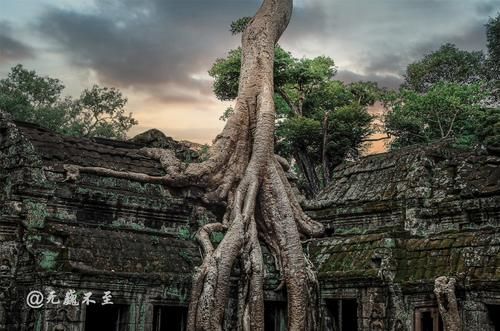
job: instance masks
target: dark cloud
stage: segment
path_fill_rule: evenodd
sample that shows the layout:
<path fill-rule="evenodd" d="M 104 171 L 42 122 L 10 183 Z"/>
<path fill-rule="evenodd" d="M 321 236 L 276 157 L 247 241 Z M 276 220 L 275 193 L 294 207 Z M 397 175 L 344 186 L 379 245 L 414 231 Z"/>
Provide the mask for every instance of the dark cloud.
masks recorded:
<path fill-rule="evenodd" d="M 38 28 L 45 38 L 49 37 L 73 65 L 93 70 L 101 81 L 119 86 L 147 90 L 162 100 L 173 99 L 188 102 L 192 99 L 184 92 L 193 91 L 193 101 L 212 95 L 210 80 L 193 79 L 193 75 L 206 72 L 216 58 L 224 56 L 229 49 L 239 45 L 239 38 L 231 36 L 228 30 L 231 21 L 240 17 L 252 15 L 259 6 L 260 0 L 237 1 L 233 0 L 105 0 L 95 2 L 97 7 L 85 13 L 50 7 L 39 20 Z M 343 75 L 348 80 L 377 80 L 382 86 L 393 87 L 399 83 L 406 66 L 445 43 L 451 42 L 467 50 L 482 49 L 485 45 L 484 25 L 488 15 L 498 7 L 500 0 L 416 0 L 384 1 L 362 0 L 351 1 L 329 0 L 296 1 L 293 19 L 282 40 L 283 46 L 300 56 L 330 55 L 340 66 L 339 76 Z"/>
<path fill-rule="evenodd" d="M 387 75 L 379 74 L 358 74 L 354 72 L 347 70 L 339 70 L 335 77 L 335 78 L 344 82 L 349 83 L 361 81 L 371 81 L 379 83 L 379 87 L 384 87 L 390 89 L 397 89 L 403 81 L 403 78 L 400 76 Z"/>
<path fill-rule="evenodd" d="M 0 22 L 0 63 L 10 62 L 14 62 L 33 57 L 34 56 L 34 52 L 32 48 L 22 42 L 18 40 L 12 36 L 12 29 L 8 23 L 4 22 Z"/>
<path fill-rule="evenodd" d="M 404 75 L 406 68 L 409 64 L 419 60 L 425 55 L 433 52 L 439 49 L 442 44 L 449 43 L 455 44 L 458 48 L 470 51 L 480 51 L 485 48 L 486 40 L 486 32 L 483 22 L 475 22 L 455 34 L 449 34 L 422 41 L 413 45 L 388 52 L 386 51 L 391 49 L 390 45 L 380 45 L 380 49 L 376 52 L 373 51 L 360 54 L 356 61 L 363 74 L 357 74 L 347 70 L 342 71 L 338 74 L 344 78 L 342 80 L 350 81 L 367 80 L 377 81 L 382 86 L 390 88 L 396 88 L 401 82 L 400 78 Z"/>
<path fill-rule="evenodd" d="M 203 93 L 207 92 L 206 85 L 201 86 L 189 76 L 207 71 L 215 59 L 224 55 L 229 49 L 237 44 L 239 38 L 230 36 L 228 28 L 233 19 L 255 12 L 257 2 L 221 0 L 211 1 L 173 1 L 157 0 L 141 1 L 129 0 L 127 1 L 108 1 L 98 2 L 99 8 L 95 13 L 87 14 L 53 8 L 40 18 L 39 29 L 45 36 L 50 38 L 65 52 L 72 63 L 78 66 L 94 70 L 102 81 L 109 82 L 122 87 L 146 87 L 161 84 L 174 84 L 197 88 Z"/>
<path fill-rule="evenodd" d="M 478 3 L 477 2 L 476 9 L 479 15 L 492 15 L 496 12 L 500 10 L 500 1 L 498 0 L 485 0 L 487 1 L 482 1 Z"/>

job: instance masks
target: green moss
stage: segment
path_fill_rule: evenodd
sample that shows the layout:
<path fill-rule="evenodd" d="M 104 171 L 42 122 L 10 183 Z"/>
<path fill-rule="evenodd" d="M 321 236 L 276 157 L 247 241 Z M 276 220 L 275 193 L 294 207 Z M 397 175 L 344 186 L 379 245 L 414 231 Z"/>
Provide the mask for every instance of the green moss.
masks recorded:
<path fill-rule="evenodd" d="M 193 260 L 191 256 L 188 252 L 183 249 L 180 249 L 179 252 L 179 256 L 181 256 L 187 263 L 191 265 L 193 264 Z"/>
<path fill-rule="evenodd" d="M 191 232 L 189 228 L 185 226 L 178 228 L 177 238 L 184 240 L 189 240 L 193 237 L 192 236 Z"/>
<path fill-rule="evenodd" d="M 67 212 L 69 211 L 62 209 L 64 210 L 57 211 L 55 214 L 55 218 L 59 219 L 60 220 L 69 220 L 74 218 L 74 216 L 69 213 Z"/>
<path fill-rule="evenodd" d="M 37 311 L 36 316 L 35 326 L 34 327 L 35 331 L 42 331 L 43 317 L 41 312 L 39 311 Z"/>
<path fill-rule="evenodd" d="M 136 304 L 131 304 L 129 308 L 129 325 L 130 327 L 129 331 L 137 330 L 136 329 Z"/>
<path fill-rule="evenodd" d="M 40 254 L 42 255 L 39 263 L 40 267 L 48 271 L 53 270 L 54 270 L 55 267 L 57 263 L 57 258 L 59 254 L 60 253 L 48 250 L 44 251 Z"/>
<path fill-rule="evenodd" d="M 388 248 L 395 248 L 396 246 L 396 241 L 392 238 L 389 238 L 385 239 L 385 247 Z"/>
<path fill-rule="evenodd" d="M 141 230 L 145 229 L 145 225 L 141 223 L 135 223 L 131 221 L 127 221 L 122 219 L 117 219 L 119 220 L 114 220 L 111 225 L 112 227 L 123 228 L 127 228 L 135 230 Z"/>
<path fill-rule="evenodd" d="M 140 310 L 139 315 L 140 313 L 139 322 L 139 331 L 143 331 L 145 330 L 146 314 L 146 305 L 143 303 L 142 302 L 140 306 Z"/>
<path fill-rule="evenodd" d="M 49 215 L 45 204 L 31 201 L 25 201 L 24 204 L 26 212 L 26 219 L 28 228 L 33 229 L 40 229 L 44 227 L 45 223 L 45 218 Z"/>
<path fill-rule="evenodd" d="M 10 176 L 7 176 L 5 179 L 3 186 L 3 194 L 5 198 L 6 199 L 10 199 L 12 186 L 12 182 Z"/>
<path fill-rule="evenodd" d="M 177 288 L 179 287 L 171 286 L 173 287 L 168 287 L 165 292 L 166 296 L 174 297 L 178 299 L 181 302 L 179 303 L 183 303 L 187 302 L 187 291 L 183 291 L 182 288 Z"/>
<path fill-rule="evenodd" d="M 28 234 L 27 236 L 27 240 L 34 241 L 41 241 L 42 239 L 43 238 L 39 235 Z"/>
<path fill-rule="evenodd" d="M 224 234 L 221 232 L 213 232 L 211 235 L 211 242 L 215 244 L 216 244 L 220 243 L 223 239 L 224 238 Z"/>

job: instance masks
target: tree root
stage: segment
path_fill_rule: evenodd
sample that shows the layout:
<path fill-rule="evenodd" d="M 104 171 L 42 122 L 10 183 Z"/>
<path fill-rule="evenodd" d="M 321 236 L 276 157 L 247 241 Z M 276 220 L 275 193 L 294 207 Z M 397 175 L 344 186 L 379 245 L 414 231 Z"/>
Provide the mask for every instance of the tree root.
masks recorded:
<path fill-rule="evenodd" d="M 443 323 L 445 331 L 462 331 L 462 325 L 456 297 L 455 292 L 455 286 L 456 282 L 455 278 L 451 278 L 444 276 L 442 276 L 435 279 L 435 285 L 434 292 L 436 296 L 438 304 L 439 311 L 443 320 Z"/>
<path fill-rule="evenodd" d="M 264 263 L 259 239 L 267 246 L 273 257 L 287 294 L 288 304 L 288 331 L 318 330 L 318 283 L 313 265 L 304 253 L 301 239 L 323 235 L 323 226 L 309 218 L 303 211 L 288 181 L 286 172 L 289 168 L 288 162 L 282 158 L 274 155 L 274 133 L 275 121 L 273 69 L 275 45 L 288 24 L 292 10 L 292 0 L 264 0 L 262 5 L 242 36 L 242 65 L 235 111 L 210 149 L 208 159 L 200 163 L 182 164 L 171 152 L 159 149 L 142 149 L 141 154 L 159 160 L 165 170 L 166 175 L 157 177 L 131 172 L 124 172 L 94 167 L 67 166 L 67 180 L 74 180 L 82 172 L 178 187 L 194 185 L 205 189 L 205 202 L 226 200 L 226 211 L 221 223 L 205 224 L 196 234 L 204 255 L 202 264 L 193 275 L 191 296 L 188 315 L 188 330 L 218 331 L 223 329 L 225 307 L 228 303 L 232 271 L 237 260 L 241 262 L 238 299 L 238 330 L 255 331 L 264 329 Z M 215 248 L 211 243 L 209 235 L 215 231 L 226 232 L 222 240 Z"/>

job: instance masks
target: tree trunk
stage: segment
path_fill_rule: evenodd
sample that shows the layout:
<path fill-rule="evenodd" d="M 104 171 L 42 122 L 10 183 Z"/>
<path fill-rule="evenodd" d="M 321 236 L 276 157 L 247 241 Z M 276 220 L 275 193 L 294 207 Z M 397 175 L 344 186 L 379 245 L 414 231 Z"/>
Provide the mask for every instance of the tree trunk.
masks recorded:
<path fill-rule="evenodd" d="M 443 276 L 435 279 L 435 285 L 434 292 L 436 296 L 438 304 L 439 311 L 443 320 L 444 330 L 447 331 L 462 331 L 461 319 L 459 312 L 458 305 L 455 293 L 455 287 L 456 281 L 454 278 L 450 278 Z"/>
<path fill-rule="evenodd" d="M 314 197 L 320 191 L 321 185 L 317 172 L 312 161 L 306 153 L 301 150 L 296 150 L 294 154 L 295 154 L 295 159 L 299 167 L 305 178 L 307 183 L 306 182 L 307 187 L 305 189 L 307 197 L 310 198 Z"/>
<path fill-rule="evenodd" d="M 315 330 L 317 325 L 317 280 L 311 264 L 303 253 L 300 236 L 317 236 L 322 234 L 324 226 L 313 221 L 304 214 L 287 180 L 282 164 L 274 157 L 274 137 L 275 115 L 273 81 L 274 48 L 276 43 L 288 24 L 292 11 L 292 0 L 264 0 L 263 4 L 244 32 L 242 38 L 242 64 L 238 95 L 234 114 L 212 149 L 215 155 L 206 163 L 227 167 L 224 171 L 216 171 L 211 180 L 217 187 L 218 196 L 227 198 L 228 205 L 223 224 L 206 226 L 199 231 L 198 237 L 204 249 L 205 255 L 203 263 L 194 276 L 188 319 L 188 330 L 221 330 L 229 294 L 230 276 L 235 262 L 239 257 L 242 266 L 239 286 L 238 325 L 241 330 L 264 330 L 263 293 L 263 262 L 259 239 L 266 244 L 274 256 L 285 286 L 288 298 L 288 331 Z M 213 228 L 226 229 L 226 234 L 215 250 L 209 240 L 209 235 Z M 217 161 L 222 158 L 230 159 L 223 165 Z"/>
<path fill-rule="evenodd" d="M 275 108 L 274 104 L 273 71 L 275 44 L 287 26 L 292 12 L 292 0 L 264 0 L 262 5 L 242 36 L 242 63 L 237 100 L 234 113 L 228 120 L 224 129 L 217 137 L 209 151 L 209 158 L 201 163 L 181 163 L 171 151 L 157 148 L 143 149 L 145 155 L 159 160 L 164 168 L 166 175 L 159 177 L 95 167 L 81 167 L 73 165 L 65 165 L 67 180 L 73 180 L 81 172 L 85 172 L 146 182 L 155 182 L 177 187 L 195 185 L 204 189 L 206 203 L 226 201 L 226 211 L 222 222 L 206 224 L 196 234 L 204 254 L 203 264 L 194 272 L 188 316 L 188 330 L 222 331 L 225 310 L 229 298 L 230 278 L 235 262 L 240 261 L 242 267 L 239 284 L 238 325 L 239 330 L 264 330 L 263 271 L 264 267 L 261 249 L 261 242 L 266 245 L 274 257 L 287 293 L 288 305 L 288 331 L 317 330 L 318 284 L 312 264 L 304 254 L 300 238 L 319 236 L 324 232 L 323 226 L 309 218 L 303 211 L 287 179 L 285 171 L 289 168 L 283 159 L 274 155 Z M 211 243 L 210 235 L 214 231 L 226 233 L 216 249 Z"/>

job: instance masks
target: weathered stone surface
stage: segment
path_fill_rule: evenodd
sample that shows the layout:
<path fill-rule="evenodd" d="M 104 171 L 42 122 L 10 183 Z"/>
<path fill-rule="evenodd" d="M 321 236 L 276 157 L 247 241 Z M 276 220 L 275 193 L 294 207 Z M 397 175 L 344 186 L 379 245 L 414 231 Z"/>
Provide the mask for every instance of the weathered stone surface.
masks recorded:
<path fill-rule="evenodd" d="M 142 145 L 99 139 L 80 139 L 61 136 L 27 123 L 12 123 L 2 114 L 0 118 L 0 170 L 1 194 L 0 251 L 3 270 L 0 303 L 6 314 L 1 314 L 0 329 L 17 330 L 51 330 L 60 326 L 73 330 L 83 330 L 85 319 L 85 306 L 72 307 L 47 305 L 40 309 L 29 309 L 24 300 L 29 291 L 36 289 L 45 293 L 54 291 L 64 298 L 65 292 L 71 289 L 78 291 L 92 291 L 98 295 L 110 290 L 117 300 L 135 310 L 135 316 L 130 315 L 130 325 L 142 329 L 151 329 L 153 316 L 148 313 L 151 303 L 186 305 L 193 267 L 201 262 L 198 245 L 190 238 L 201 222 L 208 222 L 214 216 L 198 203 L 196 189 L 172 189 L 159 185 L 142 183 L 81 173 L 73 180 L 67 180 L 65 165 L 105 167 L 120 171 L 144 172 L 152 176 L 161 176 L 165 172 L 159 163 L 137 153 Z"/>
<path fill-rule="evenodd" d="M 47 305 L 39 309 L 30 309 L 24 300 L 31 290 L 61 294 L 74 289 L 80 297 L 89 290 L 99 298 L 107 291 L 111 291 L 115 302 L 126 310 L 126 321 L 120 322 L 126 330 L 153 330 L 160 307 L 173 307 L 179 320 L 188 302 L 191 276 L 201 257 L 199 249 L 192 236 L 199 226 L 218 217 L 218 207 L 206 206 L 198 200 L 200 193 L 195 187 L 180 189 L 85 173 L 68 176 L 68 165 L 104 167 L 119 171 L 141 172 L 153 176 L 163 176 L 164 170 L 158 161 L 143 156 L 139 151 L 142 147 L 169 147 L 186 160 L 196 161 L 198 156 L 187 147 L 152 131 L 131 142 L 64 137 L 26 123 L 13 123 L 0 111 L 0 330 L 83 330 L 91 315 L 88 306 Z M 359 330 L 413 330 L 421 316 L 439 316 L 433 288 L 435 278 L 442 276 L 454 277 L 464 327 L 468 330 L 494 330 L 493 314 L 500 305 L 500 157 L 481 151 L 462 150 L 444 146 L 420 147 L 365 158 L 356 163 L 346 163 L 337 168 L 334 183 L 306 208 L 309 215 L 338 230 L 332 236 L 306 242 L 304 248 L 317 268 L 320 282 L 324 330 L 332 330 L 352 317 Z M 284 316 L 285 291 L 272 291 L 280 282 L 271 257 L 266 253 L 266 308 L 272 312 L 265 316 Z M 225 323 L 228 330 L 235 329 L 229 313 Z M 237 308 L 236 300 L 231 300 L 229 310 L 233 314 Z M 347 314 L 341 323 L 338 314 L 342 310 Z"/>
<path fill-rule="evenodd" d="M 309 250 L 318 270 L 324 300 L 331 298 L 355 299 L 364 306 L 358 314 L 358 325 L 363 330 L 371 330 L 376 327 L 383 330 L 413 330 L 422 326 L 419 319 L 426 314 L 438 318 L 437 302 L 432 292 L 434 280 L 442 275 L 457 278 L 457 295 L 459 303 L 463 307 L 462 322 L 466 330 L 495 330 L 493 311 L 500 305 L 500 157 L 482 151 L 457 149 L 446 145 L 433 146 L 409 148 L 396 152 L 366 157 L 359 162 L 343 164 L 336 169 L 335 182 L 321 193 L 316 201 L 309 203 L 309 215 L 337 229 L 336 235 L 309 243 Z M 375 319 L 370 315 L 373 299 L 366 299 L 368 291 L 382 291 L 384 298 Z M 483 307 L 478 318 L 468 307 Z"/>

